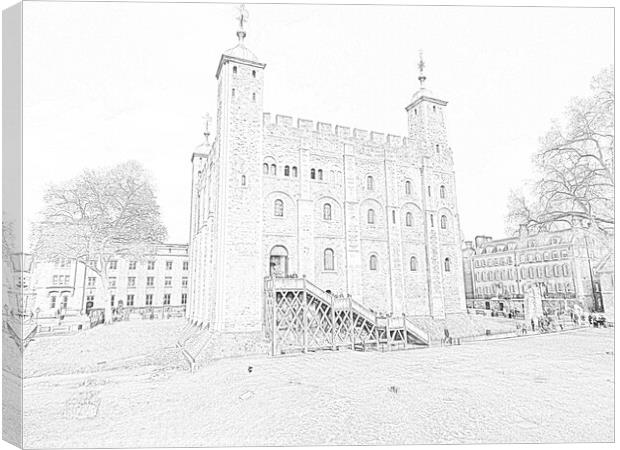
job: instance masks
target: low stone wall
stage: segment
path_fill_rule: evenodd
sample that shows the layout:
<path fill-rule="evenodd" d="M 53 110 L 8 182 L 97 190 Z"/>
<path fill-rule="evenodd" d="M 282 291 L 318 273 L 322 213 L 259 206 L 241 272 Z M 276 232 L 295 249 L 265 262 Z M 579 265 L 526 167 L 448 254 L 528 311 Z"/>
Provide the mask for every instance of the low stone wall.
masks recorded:
<path fill-rule="evenodd" d="M 444 337 L 444 329 L 448 329 L 451 337 L 456 338 L 465 338 L 475 336 L 486 335 L 488 329 L 492 335 L 510 333 L 516 331 L 516 325 L 521 322 L 515 320 L 502 318 L 474 315 L 463 314 L 453 314 L 447 315 L 445 319 L 434 319 L 428 316 L 422 317 L 408 317 L 414 324 L 427 331 L 430 336 L 431 342 L 436 342 L 441 341 Z"/>
<path fill-rule="evenodd" d="M 224 358 L 257 355 L 270 355 L 270 345 L 263 332 L 231 332 L 229 333 L 221 332 L 212 333 L 209 341 L 196 358 L 196 366 L 199 367 L 206 364 L 210 361 Z M 191 354 L 193 349 L 191 343 L 187 347 Z M 202 333 L 210 333 L 207 329 L 199 332 Z"/>

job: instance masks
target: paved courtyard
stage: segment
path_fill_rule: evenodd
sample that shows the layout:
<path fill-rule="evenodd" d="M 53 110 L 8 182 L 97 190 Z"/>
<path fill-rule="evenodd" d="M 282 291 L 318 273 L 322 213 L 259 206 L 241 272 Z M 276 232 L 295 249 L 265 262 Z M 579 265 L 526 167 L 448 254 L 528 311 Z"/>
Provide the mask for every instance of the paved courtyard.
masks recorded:
<path fill-rule="evenodd" d="M 613 366 L 614 352 L 613 329 L 586 329 L 562 333 L 483 342 L 459 346 L 383 353 L 342 351 L 280 357 L 249 357 L 217 361 L 193 374 L 185 370 L 143 364 L 75 374 L 41 370 L 24 381 L 25 447 L 79 447 L 281 445 L 549 442 L 613 441 Z"/>

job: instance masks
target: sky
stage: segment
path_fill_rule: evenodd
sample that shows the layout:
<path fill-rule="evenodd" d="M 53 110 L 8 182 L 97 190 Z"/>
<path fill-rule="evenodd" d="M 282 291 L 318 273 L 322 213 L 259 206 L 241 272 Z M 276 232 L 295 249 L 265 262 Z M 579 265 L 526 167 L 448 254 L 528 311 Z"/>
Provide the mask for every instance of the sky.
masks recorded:
<path fill-rule="evenodd" d="M 264 111 L 405 136 L 407 116 L 404 109 L 418 85 L 416 68 L 419 48 L 425 52 L 427 87 L 449 103 L 447 112 L 449 144 L 453 149 L 462 233 L 466 240 L 480 234 L 504 237 L 508 194 L 531 178 L 533 152 L 554 118 L 560 118 L 571 97 L 588 94 L 590 78 L 613 62 L 613 13 L 612 9 L 294 5 L 249 5 L 246 45 L 266 64 Z M 46 186 L 76 176 L 82 169 L 114 164 L 131 158 L 141 161 L 153 177 L 170 242 L 188 242 L 192 152 L 203 141 L 204 114 L 216 115 L 216 71 L 221 53 L 237 44 L 235 4 L 183 4 L 26 2 L 24 9 L 24 213 L 26 224 L 36 219 Z"/>

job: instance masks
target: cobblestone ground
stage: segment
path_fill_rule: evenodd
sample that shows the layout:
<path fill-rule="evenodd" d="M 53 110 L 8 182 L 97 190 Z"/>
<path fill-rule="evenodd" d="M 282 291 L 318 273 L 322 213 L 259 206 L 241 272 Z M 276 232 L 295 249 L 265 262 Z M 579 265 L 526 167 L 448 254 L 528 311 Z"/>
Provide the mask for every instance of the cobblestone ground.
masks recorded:
<path fill-rule="evenodd" d="M 483 342 L 459 346 L 383 353 L 329 352 L 273 358 L 262 357 L 219 360 L 193 374 L 186 371 L 143 366 L 75 375 L 46 375 L 25 380 L 25 447 L 87 447 L 366 444 L 553 442 L 613 441 L 613 370 L 614 346 L 612 329 L 586 329 L 562 333 Z"/>

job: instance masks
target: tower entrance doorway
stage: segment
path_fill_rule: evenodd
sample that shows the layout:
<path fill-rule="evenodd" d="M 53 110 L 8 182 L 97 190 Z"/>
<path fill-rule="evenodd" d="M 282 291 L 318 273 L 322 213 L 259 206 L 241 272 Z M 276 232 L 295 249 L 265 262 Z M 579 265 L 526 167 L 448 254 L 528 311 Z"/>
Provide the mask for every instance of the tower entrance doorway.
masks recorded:
<path fill-rule="evenodd" d="M 275 277 L 284 277 L 288 276 L 288 252 L 285 247 L 281 246 L 274 246 L 270 253 L 270 276 Z"/>

